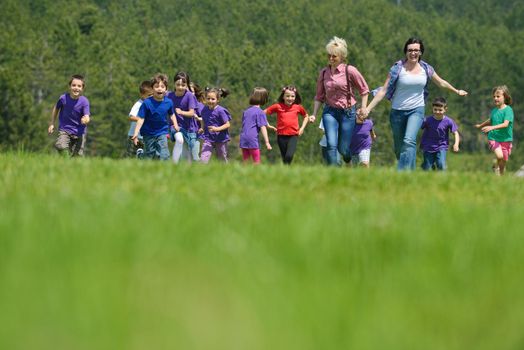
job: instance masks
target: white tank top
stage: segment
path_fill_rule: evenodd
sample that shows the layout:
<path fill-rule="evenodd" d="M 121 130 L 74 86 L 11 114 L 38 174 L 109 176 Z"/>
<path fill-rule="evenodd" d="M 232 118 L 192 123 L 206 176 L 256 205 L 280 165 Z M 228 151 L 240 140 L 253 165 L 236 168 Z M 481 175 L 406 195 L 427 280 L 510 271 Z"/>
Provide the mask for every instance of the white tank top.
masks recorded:
<path fill-rule="evenodd" d="M 404 67 L 402 67 L 400 74 L 396 83 L 395 91 L 392 100 L 392 108 L 398 110 L 411 110 L 425 105 L 424 98 L 424 88 L 427 81 L 427 77 L 425 71 L 421 68 L 419 74 L 411 74 L 406 71 Z"/>

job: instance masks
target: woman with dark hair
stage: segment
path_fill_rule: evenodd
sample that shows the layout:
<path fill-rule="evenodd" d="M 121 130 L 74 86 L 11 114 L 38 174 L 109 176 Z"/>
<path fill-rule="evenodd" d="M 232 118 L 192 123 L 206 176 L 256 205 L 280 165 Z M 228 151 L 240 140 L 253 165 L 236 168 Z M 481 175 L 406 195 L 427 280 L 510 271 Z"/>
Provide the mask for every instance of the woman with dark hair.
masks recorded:
<path fill-rule="evenodd" d="M 393 135 L 395 153 L 398 161 L 398 170 L 414 170 L 416 166 L 416 138 L 424 119 L 425 101 L 428 95 L 429 82 L 433 81 L 438 87 L 449 90 L 460 96 L 467 96 L 467 92 L 456 88 L 437 74 L 432 66 L 420 59 L 424 52 L 424 46 L 422 40 L 415 38 L 409 38 L 404 45 L 405 58 L 396 62 L 390 69 L 387 79 L 368 106 L 360 109 L 357 116 L 361 119 L 365 119 L 374 107 L 386 96 L 392 103 L 390 115 L 390 122 Z"/>

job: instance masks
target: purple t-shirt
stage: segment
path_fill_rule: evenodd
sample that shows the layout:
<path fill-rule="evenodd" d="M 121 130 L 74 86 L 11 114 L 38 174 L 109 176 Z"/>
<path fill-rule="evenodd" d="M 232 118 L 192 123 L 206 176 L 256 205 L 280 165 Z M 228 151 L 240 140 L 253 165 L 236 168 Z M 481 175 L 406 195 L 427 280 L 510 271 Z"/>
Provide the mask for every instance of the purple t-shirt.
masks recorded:
<path fill-rule="evenodd" d="M 168 121 L 174 113 L 173 104 L 171 100 L 165 97 L 160 101 L 155 100 L 154 97 L 149 97 L 143 101 L 137 116 L 144 119 L 144 121 L 140 133 L 144 136 L 155 136 L 155 137 L 169 134 L 169 125 Z"/>
<path fill-rule="evenodd" d="M 453 133 L 458 130 L 456 123 L 452 119 L 445 115 L 442 120 L 438 120 L 431 116 L 427 116 L 422 125 L 423 133 L 421 139 L 420 148 L 426 152 L 437 152 L 443 150 L 448 150 L 449 140 L 449 130 Z"/>
<path fill-rule="evenodd" d="M 365 119 L 362 124 L 355 124 L 355 126 L 352 137 L 350 147 L 350 153 L 355 156 L 363 150 L 370 149 L 372 144 L 371 131 L 373 128 L 373 122 L 369 119 Z"/>
<path fill-rule="evenodd" d="M 259 143 L 258 135 L 261 127 L 268 125 L 266 114 L 264 112 L 260 107 L 256 106 L 252 106 L 244 111 L 242 119 L 242 128 L 240 136 L 240 148 L 252 149 L 256 149 L 260 148 Z"/>
<path fill-rule="evenodd" d="M 205 106 L 203 103 L 197 100 L 197 104 L 195 108 L 195 113 L 200 117 L 201 117 L 202 111 Z"/>
<path fill-rule="evenodd" d="M 62 95 L 61 95 L 55 106 L 57 110 L 60 110 L 59 115 L 59 130 L 67 132 L 67 133 L 79 136 L 85 134 L 86 126 L 81 123 L 81 118 L 85 115 L 90 115 L 90 107 L 88 99 L 84 96 L 80 96 L 78 99 L 74 99 L 67 93 Z"/>
<path fill-rule="evenodd" d="M 217 105 L 214 110 L 209 109 L 206 105 L 202 111 L 202 116 L 204 123 L 204 133 L 202 134 L 202 138 L 207 141 L 214 142 L 226 142 L 230 140 L 228 129 L 217 132 L 213 132 L 209 131 L 208 126 L 214 126 L 219 127 L 231 120 L 231 116 L 228 110 L 221 106 Z"/>
<path fill-rule="evenodd" d="M 188 111 L 191 109 L 196 109 L 197 105 L 197 100 L 193 93 L 189 91 L 186 91 L 183 96 L 176 96 L 175 92 L 169 91 L 166 95 L 173 103 L 174 109 L 179 108 L 184 111 Z M 199 128 L 198 121 L 194 118 L 190 118 L 179 115 L 175 113 L 179 127 L 189 132 L 197 132 Z M 171 120 L 169 124 L 172 124 Z"/>

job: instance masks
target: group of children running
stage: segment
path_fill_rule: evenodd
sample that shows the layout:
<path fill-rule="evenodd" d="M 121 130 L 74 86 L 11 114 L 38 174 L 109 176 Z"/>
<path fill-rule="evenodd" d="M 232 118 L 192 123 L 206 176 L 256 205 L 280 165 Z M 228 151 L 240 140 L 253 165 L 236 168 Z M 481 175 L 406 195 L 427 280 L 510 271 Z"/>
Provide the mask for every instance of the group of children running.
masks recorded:
<path fill-rule="evenodd" d="M 173 79 L 174 91 L 168 90 L 168 77 L 163 74 L 156 74 L 151 80 L 142 82 L 139 87 L 140 97 L 129 113 L 128 154 L 140 158 L 168 160 L 170 156 L 168 137 L 174 143 L 172 155 L 173 162 L 178 163 L 182 157 L 192 161 L 208 163 L 214 151 L 218 160 L 228 162 L 227 145 L 230 140 L 231 113 L 218 103 L 229 94 L 227 90 L 220 88 L 206 88 L 202 90 L 191 81 L 187 72 L 178 72 Z M 254 88 L 249 100 L 249 106 L 243 113 L 239 144 L 244 162 L 260 163 L 260 153 L 259 134 L 261 134 L 267 149 L 272 150 L 268 135 L 268 129 L 275 130 L 283 164 L 291 164 L 296 150 L 298 139 L 303 133 L 308 123 L 313 121 L 301 104 L 302 99 L 296 87 L 290 85 L 282 88 L 277 102 L 262 110 L 269 100 L 268 90 L 261 87 Z M 53 109 L 47 133 L 52 134 L 57 116 L 59 120 L 59 129 L 55 147 L 59 152 L 73 156 L 81 156 L 85 145 L 87 125 L 90 121 L 90 108 L 88 99 L 82 95 L 86 80 L 80 75 L 73 75 L 69 82 L 69 93 L 62 94 Z M 433 114 L 425 118 L 422 126 L 423 132 L 420 145 L 423 154 L 422 170 L 445 170 L 450 132 L 454 135 L 453 151 L 458 153 L 460 140 L 457 125 L 447 114 L 447 102 L 442 96 L 433 99 L 432 108 Z M 490 118 L 475 126 L 488 135 L 488 145 L 497 158 L 497 164 L 494 168 L 498 174 L 503 174 L 512 148 L 513 112 L 511 107 L 512 99 L 506 86 L 497 86 L 492 91 L 494 106 Z M 369 168 L 371 146 L 376 137 L 371 119 L 357 118 L 351 142 L 352 163 Z M 267 117 L 276 114 L 276 127 L 269 124 Z M 325 159 L 325 138 L 320 141 Z"/>

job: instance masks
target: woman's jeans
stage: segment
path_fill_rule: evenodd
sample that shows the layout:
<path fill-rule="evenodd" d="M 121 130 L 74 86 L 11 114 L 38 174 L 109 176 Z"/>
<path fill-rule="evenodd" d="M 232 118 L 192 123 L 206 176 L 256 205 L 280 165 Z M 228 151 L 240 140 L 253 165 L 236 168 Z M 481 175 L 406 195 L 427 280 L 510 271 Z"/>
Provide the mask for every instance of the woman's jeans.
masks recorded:
<path fill-rule="evenodd" d="M 416 166 L 417 135 L 420 129 L 424 119 L 424 114 L 425 108 L 422 106 L 411 110 L 398 110 L 392 109 L 390 113 L 390 122 L 393 135 L 394 147 L 395 154 L 398 161 L 397 169 L 401 171 L 404 170 L 415 170 Z"/>
<path fill-rule="evenodd" d="M 325 105 L 322 116 L 327 142 L 327 165 L 334 166 L 340 165 L 337 159 L 337 152 L 341 154 L 345 162 L 348 163 L 351 161 L 350 146 L 356 119 L 356 111 L 355 106 L 346 109 L 336 108 L 326 105 Z"/>

